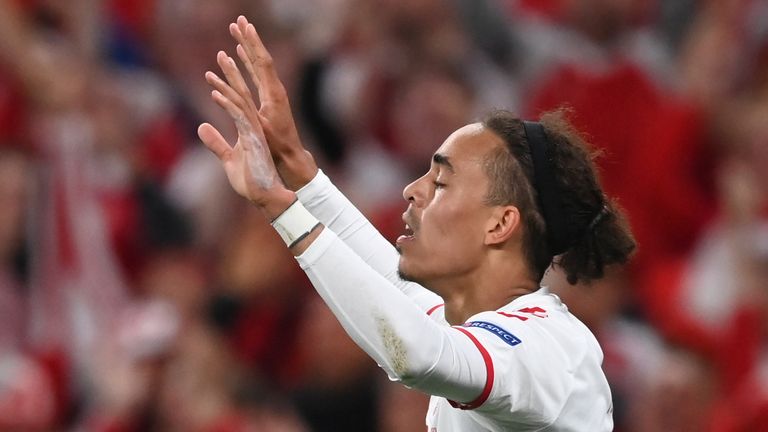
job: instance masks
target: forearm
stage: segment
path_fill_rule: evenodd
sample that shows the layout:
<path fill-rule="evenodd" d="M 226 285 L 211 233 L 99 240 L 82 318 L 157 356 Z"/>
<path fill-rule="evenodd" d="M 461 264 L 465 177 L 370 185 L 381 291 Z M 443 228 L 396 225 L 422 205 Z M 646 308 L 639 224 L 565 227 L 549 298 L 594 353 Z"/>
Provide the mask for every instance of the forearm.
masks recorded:
<path fill-rule="evenodd" d="M 392 379 L 429 393 L 460 401 L 470 401 L 479 394 L 485 384 L 485 367 L 482 357 L 470 339 L 455 329 L 435 323 L 406 296 L 366 264 L 332 232 L 319 229 L 294 249 L 294 253 L 302 252 L 297 259 L 320 295 L 355 342 L 385 370 Z"/>
<path fill-rule="evenodd" d="M 303 148 L 300 148 L 289 151 L 284 150 L 279 154 L 275 154 L 274 159 L 275 165 L 278 172 L 286 187 L 294 191 L 297 191 L 309 183 L 316 175 L 318 171 L 318 167 L 311 153 Z"/>
<path fill-rule="evenodd" d="M 443 302 L 440 297 L 417 284 L 402 280 L 398 273 L 399 254 L 391 243 L 389 243 L 356 207 L 333 185 L 328 177 L 320 171 L 316 171 L 316 175 L 297 192 L 298 198 L 307 209 L 322 223 L 330 229 L 354 251 L 364 262 L 411 298 L 421 309 L 425 310 Z"/>

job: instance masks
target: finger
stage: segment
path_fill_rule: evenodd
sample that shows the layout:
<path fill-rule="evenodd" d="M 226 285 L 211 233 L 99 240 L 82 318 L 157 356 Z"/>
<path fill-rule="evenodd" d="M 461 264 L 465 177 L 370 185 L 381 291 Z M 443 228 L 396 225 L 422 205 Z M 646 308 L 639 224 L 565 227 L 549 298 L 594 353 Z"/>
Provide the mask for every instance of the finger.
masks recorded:
<path fill-rule="evenodd" d="M 230 23 L 229 28 L 230 33 L 233 38 L 239 43 L 244 44 L 245 42 L 245 30 L 247 21 L 243 22 L 241 18 L 244 20 L 244 16 L 240 16 L 236 23 Z"/>
<path fill-rule="evenodd" d="M 225 77 L 228 84 L 240 95 L 245 98 L 250 96 L 250 91 L 244 81 L 238 67 L 233 58 L 232 58 L 223 51 L 219 51 L 217 54 L 217 61 Z"/>
<path fill-rule="evenodd" d="M 211 93 L 213 100 L 222 108 L 228 113 L 233 120 L 237 120 L 238 118 L 245 117 L 244 111 L 230 100 L 218 91 L 214 89 Z"/>
<path fill-rule="evenodd" d="M 228 84 L 217 75 L 214 72 L 208 71 L 205 74 L 205 78 L 209 85 L 210 85 L 216 90 L 223 94 L 226 98 L 230 100 L 237 105 L 241 107 L 245 107 L 246 106 L 245 102 L 239 94 Z"/>
<path fill-rule="evenodd" d="M 244 46 L 246 53 L 248 53 L 254 70 L 259 80 L 263 85 L 263 101 L 276 98 L 283 87 L 281 82 L 277 74 L 272 57 L 265 47 L 252 24 L 247 24 L 245 31 L 245 41 Z"/>
<path fill-rule="evenodd" d="M 230 32 L 232 36 L 236 39 L 238 43 L 242 44 L 253 61 L 256 59 L 256 52 L 252 50 L 250 46 L 246 44 L 245 34 L 246 34 L 247 27 L 250 23 L 248 21 L 242 14 L 236 21 L 237 22 L 230 25 Z"/>
<path fill-rule="evenodd" d="M 249 23 L 249 22 L 245 16 L 244 15 L 240 15 L 237 19 L 237 23 L 238 27 L 244 31 L 244 30 Z"/>
<path fill-rule="evenodd" d="M 249 75 L 258 92 L 259 100 L 263 101 L 267 95 L 259 75 L 259 71 L 254 66 L 254 64 L 257 60 L 256 54 L 251 50 L 245 40 L 244 33 L 247 22 L 242 15 L 238 20 L 237 24 L 234 23 L 230 24 L 230 32 L 237 41 L 238 43 L 236 51 L 240 60 L 244 64 Z"/>
<path fill-rule="evenodd" d="M 257 90 L 260 101 L 262 98 L 263 94 L 261 83 L 250 59 L 242 44 L 237 44 L 236 51 L 241 61 L 245 66 L 247 71 Z"/>
<path fill-rule="evenodd" d="M 236 40 L 239 44 L 243 45 L 244 49 L 247 54 L 249 59 L 248 63 L 252 62 L 257 60 L 257 53 L 253 49 L 251 45 L 247 43 L 245 36 L 247 30 L 248 22 L 246 18 L 241 15 L 238 19 L 236 24 L 234 23 L 230 24 L 230 33 Z"/>
<path fill-rule="evenodd" d="M 215 127 L 208 123 L 203 123 L 198 128 L 198 135 L 207 148 L 212 152 L 223 162 L 227 160 L 231 151 L 231 147 Z"/>
<path fill-rule="evenodd" d="M 223 51 L 219 51 L 217 55 L 217 61 L 228 83 L 243 99 L 247 104 L 252 102 L 252 96 L 234 60 Z"/>

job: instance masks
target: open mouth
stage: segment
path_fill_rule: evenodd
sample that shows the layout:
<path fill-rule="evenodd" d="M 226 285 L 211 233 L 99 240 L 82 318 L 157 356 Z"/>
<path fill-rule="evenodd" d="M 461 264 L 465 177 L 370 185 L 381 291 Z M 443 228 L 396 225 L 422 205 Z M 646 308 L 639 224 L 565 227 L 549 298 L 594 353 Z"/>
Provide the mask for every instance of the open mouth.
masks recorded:
<path fill-rule="evenodd" d="M 404 229 L 404 233 L 400 236 L 398 238 L 396 242 L 399 245 L 405 242 L 407 242 L 413 240 L 415 235 L 414 231 L 408 223 L 406 221 Z M 404 222 L 405 221 L 405 217 L 403 217 Z"/>

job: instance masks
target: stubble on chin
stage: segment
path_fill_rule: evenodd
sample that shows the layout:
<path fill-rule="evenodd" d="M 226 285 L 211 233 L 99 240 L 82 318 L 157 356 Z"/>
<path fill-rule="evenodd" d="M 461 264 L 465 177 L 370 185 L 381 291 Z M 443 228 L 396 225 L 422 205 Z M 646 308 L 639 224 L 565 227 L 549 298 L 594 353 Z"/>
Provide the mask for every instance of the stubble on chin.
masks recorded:
<path fill-rule="evenodd" d="M 414 277 L 408 274 L 402 270 L 403 269 L 398 268 L 398 276 L 399 276 L 401 280 L 409 282 L 417 282 L 414 278 Z"/>
<path fill-rule="evenodd" d="M 413 276 L 408 274 L 407 272 L 402 269 L 402 267 L 401 263 L 398 263 L 398 268 L 397 272 L 400 279 L 404 281 L 411 282 L 417 282 Z M 400 247 L 398 246 L 395 247 L 397 251 L 401 256 L 402 258 L 402 252 Z"/>

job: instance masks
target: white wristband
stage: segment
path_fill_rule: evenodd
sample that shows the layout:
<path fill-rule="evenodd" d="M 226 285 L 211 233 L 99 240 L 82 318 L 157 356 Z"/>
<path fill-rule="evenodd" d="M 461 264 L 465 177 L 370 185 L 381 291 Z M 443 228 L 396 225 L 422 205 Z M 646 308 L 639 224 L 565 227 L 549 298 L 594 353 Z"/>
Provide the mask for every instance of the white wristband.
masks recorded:
<path fill-rule="evenodd" d="M 270 223 L 290 249 L 308 235 L 316 227 L 321 224 L 297 199 L 282 213 Z"/>

